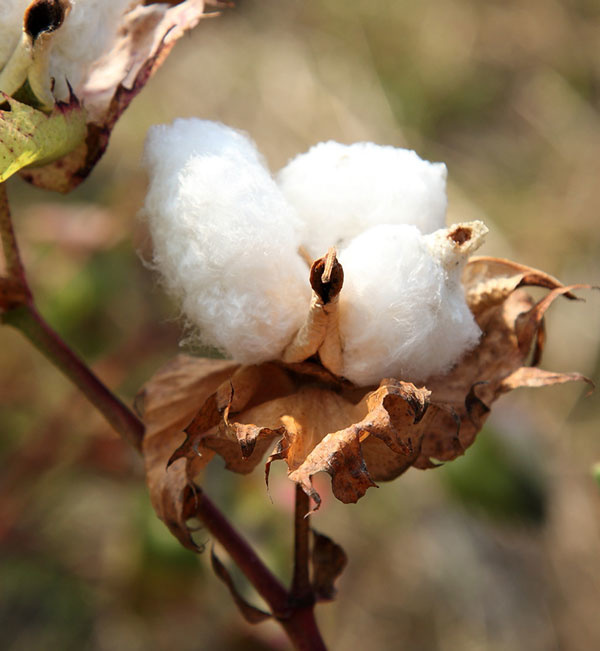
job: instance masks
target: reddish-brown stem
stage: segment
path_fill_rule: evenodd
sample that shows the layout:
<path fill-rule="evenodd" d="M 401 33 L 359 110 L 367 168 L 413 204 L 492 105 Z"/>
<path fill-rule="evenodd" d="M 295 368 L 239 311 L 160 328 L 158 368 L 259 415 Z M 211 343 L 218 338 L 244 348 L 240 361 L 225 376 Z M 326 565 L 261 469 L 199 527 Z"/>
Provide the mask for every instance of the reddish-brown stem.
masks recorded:
<path fill-rule="evenodd" d="M 234 528 L 220 511 L 202 491 L 197 496 L 196 515 L 213 536 L 227 551 L 233 560 L 267 603 L 277 618 L 283 618 L 287 615 L 288 605 L 287 601 L 288 595 L 286 589 L 264 564 L 256 553 Z"/>
<path fill-rule="evenodd" d="M 296 485 L 295 500 L 294 539 L 294 568 L 290 596 L 293 604 L 297 606 L 306 606 L 314 603 L 314 597 L 309 574 L 309 549 L 310 527 L 307 515 L 309 511 L 309 498 L 298 484 Z"/>
<path fill-rule="evenodd" d="M 298 651 L 327 651 L 317 626 L 313 610 L 313 603 L 301 605 L 294 598 L 294 587 L 289 594 L 280 582 L 263 563 L 256 553 L 204 493 L 199 493 L 196 509 L 196 514 L 216 540 L 223 546 L 246 577 L 264 599 Z M 306 576 L 308 580 L 308 554 L 306 560 Z M 308 533 L 307 535 L 307 553 L 308 551 Z"/>
<path fill-rule="evenodd" d="M 144 432 L 144 425 L 123 402 L 118 399 L 98 378 L 89 368 L 64 342 L 60 337 L 44 320 L 31 302 L 5 311 L 1 318 L 3 322 L 17 328 L 45 357 L 65 374 L 103 415 L 113 428 L 133 447 L 140 450 Z"/>

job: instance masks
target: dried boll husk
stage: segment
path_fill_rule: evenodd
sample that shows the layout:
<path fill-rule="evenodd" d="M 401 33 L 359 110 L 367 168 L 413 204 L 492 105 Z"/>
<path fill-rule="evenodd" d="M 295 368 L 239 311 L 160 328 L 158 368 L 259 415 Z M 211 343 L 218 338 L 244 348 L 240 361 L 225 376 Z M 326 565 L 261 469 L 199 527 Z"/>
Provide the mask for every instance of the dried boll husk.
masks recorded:
<path fill-rule="evenodd" d="M 305 225 L 303 236 L 304 245 L 313 258 L 319 257 L 332 245 L 341 251 L 355 237 L 371 227 L 380 224 L 412 224 L 425 234 L 444 227 L 447 203 L 446 192 L 447 169 L 444 163 L 431 163 L 420 158 L 415 151 L 363 142 L 346 145 L 331 141 L 315 145 L 307 152 L 298 156 L 279 172 L 277 180 L 286 198 L 296 209 Z"/>
<path fill-rule="evenodd" d="M 302 487 L 317 508 L 322 500 L 312 485 L 312 476 L 323 471 L 331 475 L 333 495 L 344 503 L 355 502 L 376 482 L 394 479 L 411 467 L 428 469 L 464 454 L 483 425 L 495 399 L 520 386 L 539 387 L 587 379 L 576 373 L 554 373 L 537 368 L 543 352 L 543 315 L 558 297 L 576 298 L 571 291 L 588 286 L 565 286 L 548 274 L 507 260 L 485 257 L 469 259 L 463 271 L 462 281 L 469 306 L 483 335 L 475 347 L 447 372 L 431 377 L 423 387 L 398 378 L 381 378 L 378 387 L 358 387 L 327 370 L 316 357 L 297 363 L 270 362 L 252 367 L 221 360 L 206 360 L 181 356 L 159 371 L 142 389 L 135 403 L 147 427 L 143 445 L 148 483 L 155 510 L 184 545 L 195 547 L 185 521 L 193 515 L 197 476 L 215 454 L 222 456 L 229 470 L 243 474 L 251 472 L 270 450 L 266 466 L 280 459 L 287 464 L 289 478 Z M 548 289 L 548 294 L 536 303 L 524 289 L 527 285 Z M 447 231 L 461 242 L 464 232 Z M 479 229 L 474 223 L 457 227 Z"/>

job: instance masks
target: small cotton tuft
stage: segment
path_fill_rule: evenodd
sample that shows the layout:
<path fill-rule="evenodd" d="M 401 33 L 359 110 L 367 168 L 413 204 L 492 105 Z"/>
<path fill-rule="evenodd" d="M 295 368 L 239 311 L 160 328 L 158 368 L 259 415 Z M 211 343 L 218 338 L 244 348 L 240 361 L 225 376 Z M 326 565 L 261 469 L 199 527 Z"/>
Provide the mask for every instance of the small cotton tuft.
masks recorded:
<path fill-rule="evenodd" d="M 456 263 L 449 269 L 445 262 L 445 247 L 435 246 L 453 229 L 445 229 L 424 237 L 414 225 L 379 225 L 369 229 L 354 239 L 338 256 L 344 270 L 344 287 L 340 297 L 340 330 L 343 348 L 344 376 L 359 385 L 377 384 L 383 377 L 395 377 L 411 381 L 424 381 L 430 376 L 448 371 L 464 353 L 476 345 L 480 336 L 480 331 L 466 303 L 459 277 L 470 247 L 465 247 L 462 257 L 458 251 L 463 245 L 456 245 Z"/>
<path fill-rule="evenodd" d="M 154 260 L 168 288 L 180 298 L 185 316 L 198 328 L 201 341 L 222 350 L 242 363 L 256 363 L 277 358 L 301 325 L 309 306 L 310 292 L 307 267 L 298 253 L 300 242 L 300 224 L 265 167 L 253 144 L 246 136 L 221 124 L 194 119 L 180 119 L 169 125 L 153 126 L 146 140 L 145 163 L 151 180 L 144 210 L 154 244 Z"/>
<path fill-rule="evenodd" d="M 77 92 L 85 81 L 91 65 L 112 47 L 117 35 L 119 23 L 124 13 L 132 6 L 141 3 L 130 0 L 71 0 L 72 8 L 63 25 L 58 31 L 53 46 L 51 57 L 50 74 L 55 80 L 55 94 L 58 99 L 66 99 L 68 95 L 67 81 Z"/>
<path fill-rule="evenodd" d="M 409 224 L 417 226 L 424 234 L 444 227 L 447 202 L 445 189 L 447 172 L 445 164 L 425 162 L 414 151 L 369 143 L 345 145 L 331 141 L 319 144 L 292 160 L 278 175 L 278 181 L 285 196 L 296 209 L 304 222 L 303 244 L 313 258 L 321 257 L 331 245 L 341 249 L 355 237 L 370 227 L 379 224 Z"/>

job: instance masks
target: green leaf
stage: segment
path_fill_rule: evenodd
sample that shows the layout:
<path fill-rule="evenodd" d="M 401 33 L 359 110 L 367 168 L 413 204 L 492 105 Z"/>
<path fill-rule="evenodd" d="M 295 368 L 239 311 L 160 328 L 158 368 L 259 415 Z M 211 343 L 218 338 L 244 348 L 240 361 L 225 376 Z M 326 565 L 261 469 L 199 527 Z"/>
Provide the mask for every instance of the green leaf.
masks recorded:
<path fill-rule="evenodd" d="M 2 97 L 9 108 L 5 110 L 0 110 L 0 182 L 3 182 L 22 168 L 34 165 L 44 165 L 63 156 L 73 150 L 84 140 L 86 133 L 86 113 L 74 95 L 68 103 L 57 102 L 49 114 L 22 103 L 2 92 Z"/>

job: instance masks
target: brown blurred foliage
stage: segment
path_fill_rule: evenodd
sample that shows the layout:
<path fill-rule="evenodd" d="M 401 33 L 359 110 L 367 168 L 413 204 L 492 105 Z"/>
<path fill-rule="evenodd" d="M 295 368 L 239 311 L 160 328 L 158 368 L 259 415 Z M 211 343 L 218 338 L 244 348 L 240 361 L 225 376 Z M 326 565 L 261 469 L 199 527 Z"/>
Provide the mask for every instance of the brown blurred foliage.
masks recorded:
<path fill-rule="evenodd" d="M 425 158 L 445 161 L 449 167 L 450 222 L 482 218 L 492 230 L 483 253 L 504 256 L 547 271 L 564 282 L 599 282 L 600 56 L 600 6 L 590 0 L 541 0 L 478 3 L 474 0 L 443 0 L 420 3 L 385 0 L 247 0 L 221 18 L 207 21 L 177 45 L 167 62 L 117 124 L 107 153 L 88 180 L 67 198 L 50 195 L 14 179 L 8 187 L 33 290 L 47 319 L 126 399 L 177 349 L 181 333 L 176 312 L 141 261 L 148 254 L 147 236 L 136 220 L 146 187 L 139 163 L 146 129 L 152 124 L 190 115 L 217 119 L 250 132 L 274 170 L 318 140 L 369 141 L 414 147 Z M 338 601 L 321 607 L 318 617 L 332 649 L 361 648 L 368 637 L 370 648 L 582 650 L 600 647 L 600 494 L 590 475 L 591 464 L 600 457 L 598 394 L 584 400 L 585 389 L 575 385 L 517 392 L 501 400 L 478 441 L 464 457 L 431 474 L 412 470 L 399 480 L 370 491 L 355 507 L 325 500 L 312 524 L 346 548 L 350 562 L 339 582 Z M 287 648 L 278 631 L 268 623 L 252 628 L 241 622 L 224 587 L 211 574 L 208 554 L 199 557 L 181 548 L 151 511 L 140 464 L 119 442 L 83 398 L 14 331 L 0 330 L 0 449 L 3 471 L 0 477 L 0 628 L 5 649 L 236 649 Z M 239 479 L 210 464 L 205 489 L 261 549 L 263 557 L 288 580 L 293 498 L 282 475 L 274 469 L 268 501 L 261 472 Z M 555 302 L 547 316 L 550 324 L 544 368 L 579 372 L 599 381 L 599 300 L 593 295 L 584 303 Z"/>

